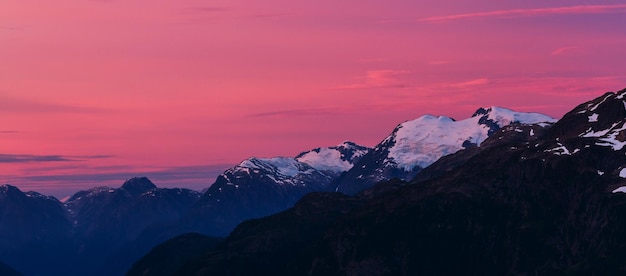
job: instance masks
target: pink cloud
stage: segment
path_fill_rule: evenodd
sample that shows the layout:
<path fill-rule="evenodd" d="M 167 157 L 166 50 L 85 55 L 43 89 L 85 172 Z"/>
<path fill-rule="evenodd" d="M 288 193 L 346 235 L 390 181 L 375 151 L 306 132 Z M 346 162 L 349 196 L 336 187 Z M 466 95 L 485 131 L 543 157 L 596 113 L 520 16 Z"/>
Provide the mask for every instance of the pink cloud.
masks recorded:
<path fill-rule="evenodd" d="M 475 86 L 488 84 L 489 82 L 489 80 L 485 78 L 479 78 L 481 79 L 476 79 L 464 82 L 452 84 L 450 86 L 458 88 L 462 88 Z"/>
<path fill-rule="evenodd" d="M 381 88 L 400 88 L 408 86 L 402 82 L 396 77 L 410 73 L 408 71 L 400 70 L 372 70 L 366 72 L 366 76 L 361 78 L 362 82 L 346 85 L 336 87 L 333 89 L 358 89 Z"/>
<path fill-rule="evenodd" d="M 478 18 L 486 18 L 490 17 L 505 18 L 513 18 L 520 17 L 537 16 L 553 14 L 588 14 L 609 13 L 613 12 L 620 13 L 626 12 L 626 4 L 617 4 L 613 5 L 583 5 L 564 7 L 525 9 L 520 9 L 500 10 L 484 12 L 469 13 L 440 16 L 436 16 L 417 19 L 418 22 L 425 22 L 429 23 Z"/>
<path fill-rule="evenodd" d="M 569 46 L 567 47 L 563 47 L 556 49 L 550 53 L 552 54 L 550 55 L 558 56 L 556 55 L 561 55 L 573 52 L 575 52 L 581 48 L 573 46 Z"/>

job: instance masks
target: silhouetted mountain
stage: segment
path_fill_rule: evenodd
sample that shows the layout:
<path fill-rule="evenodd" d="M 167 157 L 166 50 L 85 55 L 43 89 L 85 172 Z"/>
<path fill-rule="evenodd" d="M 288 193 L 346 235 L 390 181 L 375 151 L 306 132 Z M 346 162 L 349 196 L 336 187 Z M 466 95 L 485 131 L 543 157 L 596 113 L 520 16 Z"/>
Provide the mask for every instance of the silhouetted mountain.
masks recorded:
<path fill-rule="evenodd" d="M 58 271 L 69 274 L 72 270 L 59 263 L 66 258 L 74 258 L 71 252 L 73 247 L 70 232 L 72 226 L 62 203 L 52 197 L 45 196 L 35 192 L 24 193 L 16 187 L 9 185 L 1 185 L 0 190 L 0 259 L 16 269 L 28 275 L 44 275 L 51 271 Z"/>
<path fill-rule="evenodd" d="M 478 147 L 464 150 L 441 159 L 408 184 L 399 180 L 380 184 L 353 197 L 332 193 L 317 193 L 306 196 L 291 209 L 262 219 L 251 220 L 240 224 L 221 245 L 194 258 L 177 271 L 186 275 L 362 275 L 625 275 L 626 268 L 626 174 L 626 89 L 616 93 L 610 93 L 577 107 L 552 126 L 547 124 L 531 125 L 513 124 L 496 131 Z"/>
<path fill-rule="evenodd" d="M 405 122 L 397 126 L 392 133 L 367 154 L 350 170 L 339 178 L 336 183 L 337 191 L 349 194 L 355 194 L 379 182 L 395 178 L 410 180 L 420 171 L 444 156 L 454 153 L 465 148 L 477 147 L 490 135 L 502 127 L 513 123 L 532 124 L 542 122 L 554 122 L 555 120 L 545 115 L 536 113 L 521 113 L 499 107 L 479 108 L 470 118 L 459 121 L 443 116 L 438 117 L 426 115 L 414 120 Z"/>
<path fill-rule="evenodd" d="M 135 259 L 145 254 L 151 248 L 168 238 L 142 243 L 137 243 L 137 238 L 145 231 L 156 225 L 163 225 L 177 221 L 200 197 L 200 193 L 186 189 L 173 189 L 157 188 L 147 177 L 129 179 L 118 189 L 106 187 L 99 187 L 76 193 L 66 203 L 74 222 L 73 235 L 77 241 L 79 250 L 79 263 L 85 274 L 94 275 L 99 274 L 103 275 L 120 274 L 127 270 Z"/>

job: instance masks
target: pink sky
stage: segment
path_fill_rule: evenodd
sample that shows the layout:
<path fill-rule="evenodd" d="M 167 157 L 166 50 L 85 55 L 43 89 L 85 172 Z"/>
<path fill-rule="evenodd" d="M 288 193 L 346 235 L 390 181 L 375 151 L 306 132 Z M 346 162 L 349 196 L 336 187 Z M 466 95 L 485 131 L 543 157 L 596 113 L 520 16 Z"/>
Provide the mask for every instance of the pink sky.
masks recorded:
<path fill-rule="evenodd" d="M 232 0 L 226 1 L 60 0 L 54 1 L 4 0 L 0 4 L 0 182 L 59 196 L 97 185 L 119 186 L 127 177 L 148 175 L 158 186 L 206 188 L 222 170 L 250 156 L 291 156 L 314 147 L 335 145 L 347 140 L 373 147 L 399 123 L 428 113 L 462 119 L 470 116 L 477 107 L 499 105 L 522 111 L 542 112 L 558 118 L 576 105 L 604 93 L 626 87 L 623 65 L 626 59 L 626 4 L 616 1 L 522 1 L 424 1 L 406 0 L 386 1 L 352 0 L 340 1 Z"/>

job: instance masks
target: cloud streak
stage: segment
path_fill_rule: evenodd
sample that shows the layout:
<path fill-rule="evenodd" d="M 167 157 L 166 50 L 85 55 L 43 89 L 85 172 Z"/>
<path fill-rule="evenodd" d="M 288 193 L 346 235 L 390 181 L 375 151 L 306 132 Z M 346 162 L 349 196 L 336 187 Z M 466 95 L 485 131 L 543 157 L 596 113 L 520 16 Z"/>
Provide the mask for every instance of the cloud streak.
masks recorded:
<path fill-rule="evenodd" d="M 101 159 L 110 158 L 114 156 L 106 155 L 80 156 L 49 155 L 42 155 L 20 154 L 0 154 L 0 163 L 26 163 L 49 162 L 68 162 L 83 161 L 91 159 Z"/>
<path fill-rule="evenodd" d="M 302 116 L 313 116 L 331 114 L 337 113 L 336 110 L 329 108 L 313 108 L 309 109 L 303 108 L 305 109 L 295 109 L 283 110 L 267 112 L 255 113 L 246 115 L 245 117 L 256 117 L 260 118 L 267 117 L 279 117 Z"/>
<path fill-rule="evenodd" d="M 552 54 L 550 55 L 556 56 L 565 54 L 577 51 L 578 49 L 579 51 L 579 47 L 571 46 L 567 46 L 569 47 L 563 47 L 556 49 L 550 53 Z"/>
<path fill-rule="evenodd" d="M 622 13 L 626 12 L 626 4 L 616 4 L 614 5 L 582 5 L 562 7 L 526 9 L 515 9 L 481 12 L 458 14 L 428 17 L 417 19 L 417 22 L 433 23 L 482 18 L 514 18 L 536 16 L 542 16 L 556 14 L 590 14 L 613 13 Z"/>
<path fill-rule="evenodd" d="M 354 89 L 362 89 L 385 88 L 404 88 L 408 86 L 399 80 L 397 76 L 404 75 L 410 73 L 410 72 L 402 70 L 371 70 L 367 71 L 365 77 L 362 77 L 363 81 L 358 83 L 354 83 L 349 85 L 338 86 L 331 89 L 345 90 Z"/>
<path fill-rule="evenodd" d="M 108 109 L 99 107 L 93 107 L 49 102 L 24 99 L 0 96 L 0 113 L 95 113 L 109 110 Z"/>
<path fill-rule="evenodd" d="M 452 87 L 461 88 L 472 87 L 481 85 L 485 85 L 489 83 L 489 80 L 485 78 L 479 78 L 481 79 L 476 79 L 464 82 L 451 84 L 450 86 Z"/>

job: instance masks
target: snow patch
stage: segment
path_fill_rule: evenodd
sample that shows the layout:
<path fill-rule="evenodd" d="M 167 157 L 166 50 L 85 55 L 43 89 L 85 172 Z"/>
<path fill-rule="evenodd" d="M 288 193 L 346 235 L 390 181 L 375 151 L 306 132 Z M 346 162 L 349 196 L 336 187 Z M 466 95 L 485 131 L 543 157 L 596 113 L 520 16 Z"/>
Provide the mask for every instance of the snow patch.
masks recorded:
<path fill-rule="evenodd" d="M 608 95 L 601 101 L 597 104 L 593 106 L 592 105 L 588 110 L 593 112 L 594 111 L 610 97 L 613 95 L 611 94 Z M 591 105 L 593 104 L 589 104 Z"/>
<path fill-rule="evenodd" d="M 553 154 L 561 156 L 562 155 L 571 155 L 580 152 L 580 149 L 575 149 L 572 151 L 571 151 L 566 147 L 560 143 L 557 143 L 559 146 L 555 148 L 543 151 L 546 152 L 552 152 Z"/>
<path fill-rule="evenodd" d="M 425 168 L 443 156 L 454 153 L 464 148 L 467 143 L 479 145 L 488 137 L 490 129 L 487 125 L 481 123 L 482 119 L 486 118 L 495 122 L 498 126 L 503 127 L 512 123 L 533 124 L 544 122 L 555 122 L 556 120 L 548 116 L 537 113 L 519 113 L 502 107 L 492 107 L 480 110 L 487 111 L 464 120 L 457 121 L 445 116 L 439 116 L 425 115 L 417 119 L 400 124 L 392 134 L 383 141 L 383 143 L 394 141 L 394 145 L 389 150 L 389 159 L 407 172 L 417 167 Z"/>
<path fill-rule="evenodd" d="M 620 170 L 619 175 L 621 178 L 626 178 L 626 168 L 624 168 Z"/>
<path fill-rule="evenodd" d="M 620 187 L 612 191 L 612 193 L 617 193 L 619 192 L 626 193 L 626 186 L 621 186 L 623 187 Z"/>
<path fill-rule="evenodd" d="M 596 113 L 591 114 L 593 115 L 588 116 L 588 122 L 598 122 L 598 116 L 600 116 Z"/>
<path fill-rule="evenodd" d="M 304 168 L 303 168 L 302 164 L 293 158 L 283 157 L 276 157 L 274 158 L 252 158 L 245 160 L 238 165 L 238 167 L 248 168 L 252 169 L 265 170 L 278 173 L 285 176 L 294 176 L 300 173 L 308 173 L 309 171 Z M 301 168 L 305 169 L 306 170 L 301 170 Z"/>
<path fill-rule="evenodd" d="M 353 164 L 348 161 L 342 159 L 341 152 L 335 149 L 327 148 L 323 148 L 318 151 L 320 152 L 312 151 L 308 152 L 301 156 L 295 159 L 300 162 L 305 163 L 316 169 L 329 171 L 340 172 L 346 171 L 352 168 Z"/>

